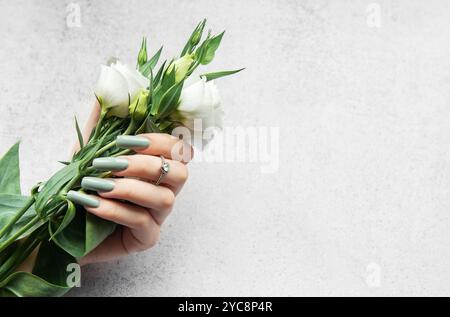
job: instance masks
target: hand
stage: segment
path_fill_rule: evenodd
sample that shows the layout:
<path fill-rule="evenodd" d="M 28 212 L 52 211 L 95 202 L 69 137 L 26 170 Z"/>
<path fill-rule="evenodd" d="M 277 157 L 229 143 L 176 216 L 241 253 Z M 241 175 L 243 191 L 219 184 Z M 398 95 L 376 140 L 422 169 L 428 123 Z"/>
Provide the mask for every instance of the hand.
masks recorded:
<path fill-rule="evenodd" d="M 188 177 L 186 162 L 172 160 L 171 151 L 174 146 L 179 146 L 182 141 L 167 134 L 153 134 L 142 134 L 139 137 L 149 141 L 149 146 L 145 148 L 138 148 L 132 149 L 138 154 L 119 157 L 127 167 L 119 171 L 114 171 L 113 175 L 122 178 L 111 178 L 107 179 L 113 189 L 108 191 L 99 191 L 97 196 L 90 196 L 99 202 L 98 207 L 84 207 L 87 211 L 101 218 L 115 222 L 119 224 L 116 231 L 85 257 L 78 259 L 81 265 L 110 260 L 128 254 L 145 250 L 153 247 L 158 240 L 160 232 L 160 227 L 172 209 L 175 200 L 175 196 L 181 189 Z M 162 162 L 160 154 L 170 166 L 170 171 L 163 179 L 159 186 L 153 185 L 160 175 Z M 91 131 L 98 117 L 98 105 L 92 113 L 85 131 Z M 190 155 L 193 148 L 189 147 Z"/>

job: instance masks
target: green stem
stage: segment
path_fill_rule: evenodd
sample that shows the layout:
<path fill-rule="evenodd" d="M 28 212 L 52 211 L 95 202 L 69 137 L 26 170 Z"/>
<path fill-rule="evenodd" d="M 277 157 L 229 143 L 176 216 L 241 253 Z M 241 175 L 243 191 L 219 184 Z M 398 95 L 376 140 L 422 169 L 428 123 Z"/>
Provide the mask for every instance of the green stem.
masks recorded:
<path fill-rule="evenodd" d="M 35 200 L 36 199 L 32 196 L 14 217 L 0 230 L 0 238 L 2 238 L 8 231 L 26 212 L 33 204 Z"/>
<path fill-rule="evenodd" d="M 68 194 L 67 193 L 72 187 L 75 183 L 79 181 L 82 176 L 78 174 L 77 176 L 73 177 L 61 191 L 60 194 L 64 196 L 64 195 Z"/>
<path fill-rule="evenodd" d="M 115 157 L 120 156 L 132 153 L 132 150 L 128 149 L 127 149 L 120 151 L 110 156 Z"/>
<path fill-rule="evenodd" d="M 100 115 L 100 116 L 93 134 L 91 139 L 93 139 L 95 140 L 98 136 L 101 130 L 103 121 L 106 115 L 106 110 L 105 112 L 102 108 Z"/>
<path fill-rule="evenodd" d="M 41 242 L 40 236 L 44 231 L 45 228 L 43 228 L 28 237 L 15 251 L 8 259 L 0 268 L 0 281 L 1 281 L 14 271 L 33 251 Z"/>
<path fill-rule="evenodd" d="M 19 230 L 12 236 L 0 245 L 0 252 L 2 252 L 4 250 L 15 241 L 23 234 L 33 227 L 35 224 L 39 222 L 40 218 L 41 217 L 37 216 L 33 218 L 32 219 L 29 223 L 24 226 Z"/>
<path fill-rule="evenodd" d="M 100 149 L 95 153 L 95 157 L 98 157 L 105 152 L 110 149 L 114 147 L 115 145 L 116 147 L 116 141 L 112 141 L 112 142 L 106 145 Z"/>

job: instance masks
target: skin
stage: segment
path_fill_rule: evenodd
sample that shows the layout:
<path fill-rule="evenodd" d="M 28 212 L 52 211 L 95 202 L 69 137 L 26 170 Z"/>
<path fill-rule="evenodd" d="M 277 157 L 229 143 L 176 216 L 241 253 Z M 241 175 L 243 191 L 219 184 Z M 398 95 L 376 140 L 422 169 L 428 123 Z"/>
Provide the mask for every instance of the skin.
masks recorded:
<path fill-rule="evenodd" d="M 150 133 L 139 135 L 150 140 L 150 146 L 145 149 L 135 149 L 136 155 L 121 156 L 129 161 L 128 169 L 112 173 L 119 178 L 114 178 L 115 186 L 112 191 L 101 193 L 94 197 L 100 201 L 99 207 L 95 208 L 85 207 L 87 211 L 99 217 L 119 224 L 116 231 L 85 257 L 78 259 L 80 265 L 107 261 L 152 248 L 159 239 L 161 227 L 172 209 L 177 195 L 187 180 L 188 176 L 187 161 L 172 160 L 171 152 L 173 148 L 182 149 L 189 151 L 187 156 L 192 158 L 193 152 L 192 148 L 177 138 L 167 134 Z M 99 107 L 97 103 L 93 108 L 83 133 L 84 139 L 87 140 L 99 117 Z M 161 160 L 160 155 L 164 156 L 165 160 L 170 164 L 170 171 L 164 178 L 159 186 L 152 185 L 160 176 Z M 37 249 L 18 270 L 31 271 Z M 181 151 L 182 157 L 187 158 Z M 78 150 L 75 146 L 74 151 Z"/>
<path fill-rule="evenodd" d="M 171 152 L 174 147 L 180 148 L 182 141 L 177 138 L 167 134 L 150 133 L 139 135 L 150 140 L 150 146 L 145 149 L 135 149 L 136 155 L 121 156 L 129 161 L 128 169 L 112 173 L 119 178 L 110 179 L 116 183 L 114 189 L 109 192 L 99 193 L 96 197 L 100 202 L 99 207 L 95 208 L 86 207 L 86 210 L 101 218 L 115 222 L 120 225 L 117 230 L 88 255 L 78 260 L 81 265 L 107 261 L 133 253 L 142 251 L 152 248 L 159 239 L 161 227 L 172 209 L 177 195 L 187 180 L 188 176 L 187 162 L 173 161 Z M 85 129 L 84 136 L 86 140 L 89 135 L 87 131 L 91 131 L 98 119 L 99 113 L 99 106 L 95 105 Z M 152 185 L 160 176 L 161 160 L 160 155 L 164 156 L 165 160 L 170 164 L 170 170 L 159 186 Z M 192 157 L 193 149 L 189 146 L 182 144 L 182 148 L 189 151 L 188 157 Z"/>

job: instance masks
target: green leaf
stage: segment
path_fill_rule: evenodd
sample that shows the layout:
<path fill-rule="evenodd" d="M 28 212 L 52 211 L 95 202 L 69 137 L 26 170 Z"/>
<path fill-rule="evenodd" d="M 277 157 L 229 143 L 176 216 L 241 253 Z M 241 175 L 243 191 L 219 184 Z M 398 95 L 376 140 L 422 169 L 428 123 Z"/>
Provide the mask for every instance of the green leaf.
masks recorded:
<path fill-rule="evenodd" d="M 205 44 L 201 52 L 201 55 L 199 61 L 202 65 L 206 65 L 208 64 L 214 59 L 216 50 L 217 50 L 220 45 L 223 36 L 225 32 L 225 31 L 220 34 L 212 38 L 205 41 L 204 44 Z"/>
<path fill-rule="evenodd" d="M 160 105 L 158 110 L 157 117 L 159 119 L 163 118 L 170 114 L 176 109 L 181 93 L 184 81 L 180 81 L 182 82 L 177 83 L 164 94 L 161 99 Z"/>
<path fill-rule="evenodd" d="M 85 240 L 85 251 L 84 256 L 90 252 L 95 248 L 109 236 L 115 231 L 117 224 L 106 220 L 105 220 L 85 211 L 86 220 L 86 224 L 85 231 L 86 235 Z"/>
<path fill-rule="evenodd" d="M 71 201 L 67 201 L 67 203 L 68 203 L 66 212 L 59 226 L 55 232 L 54 232 L 50 238 L 51 239 L 58 234 L 64 230 L 72 221 L 75 217 L 76 213 L 76 209 L 74 204 Z"/>
<path fill-rule="evenodd" d="M 35 297 L 53 297 L 62 296 L 68 292 L 72 288 L 52 284 L 37 276 L 30 273 L 24 272 L 17 272 L 12 274 L 2 282 L 0 284 L 0 296 Z"/>
<path fill-rule="evenodd" d="M 75 162 L 64 167 L 51 177 L 43 186 L 40 192 L 38 193 L 36 198 L 35 209 L 40 216 L 46 216 L 42 214 L 45 205 L 52 199 L 56 196 L 63 187 L 68 182 L 78 174 L 79 170 L 80 162 Z"/>
<path fill-rule="evenodd" d="M 153 84 L 155 88 L 157 84 L 158 85 L 162 77 L 167 61 L 164 61 L 154 78 L 153 83 Z"/>
<path fill-rule="evenodd" d="M 140 67 L 140 71 L 144 76 L 148 77 L 150 74 L 151 70 L 155 67 L 159 60 L 163 47 L 161 47 L 145 64 Z"/>
<path fill-rule="evenodd" d="M 199 76 L 201 77 L 205 77 L 206 79 L 206 81 L 210 81 L 216 79 L 234 74 L 235 74 L 245 69 L 246 68 L 242 68 L 237 70 L 227 71 L 216 72 L 206 73 Z"/>
<path fill-rule="evenodd" d="M 0 194 L 0 228 L 2 228 L 20 211 L 23 206 L 27 204 L 29 197 L 19 195 L 7 194 Z M 37 215 L 32 205 L 27 211 L 15 224 L 5 235 L 0 238 L 0 243 L 4 242 L 11 237 L 26 224 Z M 25 236 L 31 232 L 37 227 L 43 223 L 39 222 L 18 238 L 19 239 Z"/>
<path fill-rule="evenodd" d="M 67 285 L 67 279 L 72 272 L 67 270 L 69 264 L 77 263 L 76 259 L 65 252 L 51 241 L 43 241 L 39 249 L 34 268 L 32 273 L 24 272 L 17 272 L 12 274 L 0 283 L 0 296 L 39 297 L 47 297 L 62 296 L 72 288 Z"/>
<path fill-rule="evenodd" d="M 148 117 L 147 122 L 146 120 L 145 132 L 148 133 L 161 133 L 161 131 L 156 125 L 151 118 Z"/>
<path fill-rule="evenodd" d="M 76 259 L 59 247 L 52 241 L 43 241 L 40 246 L 34 267 L 32 273 L 37 276 L 46 280 L 47 282 L 64 287 L 67 286 L 67 278 L 68 276 L 67 265 L 77 263 Z"/>
<path fill-rule="evenodd" d="M 77 135 L 79 143 L 80 148 L 81 150 L 84 146 L 83 136 L 78 123 L 76 116 L 73 118 L 75 119 L 75 123 Z"/>
<path fill-rule="evenodd" d="M 58 234 L 53 237 L 53 241 L 60 247 L 73 256 L 78 258 L 84 256 L 90 252 L 102 242 L 106 238 L 113 233 L 116 227 L 115 223 L 105 220 L 85 211 L 83 207 L 79 206 L 76 206 L 76 215 L 70 224 Z M 53 224 L 50 228 L 51 235 L 57 229 L 57 225 Z"/>
<path fill-rule="evenodd" d="M 19 194 L 21 193 L 20 186 L 20 179 L 19 156 L 19 142 L 15 143 L 8 151 L 0 160 L 0 193 Z"/>

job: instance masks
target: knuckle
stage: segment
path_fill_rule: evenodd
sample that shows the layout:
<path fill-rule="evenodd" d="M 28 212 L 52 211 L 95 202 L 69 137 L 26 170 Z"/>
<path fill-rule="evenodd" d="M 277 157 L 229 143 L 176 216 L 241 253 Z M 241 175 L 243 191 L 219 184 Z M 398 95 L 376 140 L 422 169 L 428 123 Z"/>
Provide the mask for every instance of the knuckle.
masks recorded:
<path fill-rule="evenodd" d="M 183 157 L 183 162 L 186 163 L 190 162 L 193 159 L 194 155 L 194 147 L 186 142 L 183 142 L 183 150 L 184 148 Z"/>
<path fill-rule="evenodd" d="M 159 230 L 154 234 L 154 238 L 153 236 L 151 240 L 150 238 L 148 245 L 147 243 L 147 249 L 154 248 L 152 247 L 156 246 L 159 240 L 159 236 L 160 236 Z"/>
<path fill-rule="evenodd" d="M 167 190 L 165 194 L 163 196 L 162 194 L 161 203 L 163 209 L 168 210 L 172 208 L 174 204 L 175 200 L 175 196 L 173 192 L 171 190 Z"/>
<path fill-rule="evenodd" d="M 180 169 L 180 172 L 178 177 L 180 182 L 180 183 L 184 184 L 187 180 L 189 176 L 188 168 L 184 165 L 182 165 Z"/>
<path fill-rule="evenodd" d="M 146 229 L 150 228 L 153 222 L 151 216 L 146 212 L 144 212 L 141 217 L 137 220 L 136 225 L 137 228 L 140 229 Z"/>
<path fill-rule="evenodd" d="M 151 233 L 151 234 L 148 239 L 143 245 L 142 243 L 142 251 L 150 249 L 156 246 L 159 240 L 160 234 L 160 232 L 159 227 L 156 227 Z"/>

